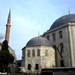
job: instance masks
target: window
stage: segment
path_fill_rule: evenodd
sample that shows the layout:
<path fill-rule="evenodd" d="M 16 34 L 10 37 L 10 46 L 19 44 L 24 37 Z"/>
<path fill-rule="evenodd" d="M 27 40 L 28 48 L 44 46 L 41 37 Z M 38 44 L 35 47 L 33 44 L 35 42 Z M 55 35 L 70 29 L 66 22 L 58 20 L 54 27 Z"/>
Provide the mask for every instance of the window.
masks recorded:
<path fill-rule="evenodd" d="M 59 31 L 59 38 L 62 38 L 62 31 Z"/>
<path fill-rule="evenodd" d="M 30 50 L 28 50 L 27 53 L 27 57 L 30 57 Z"/>
<path fill-rule="evenodd" d="M 40 56 L 40 50 L 38 48 L 37 52 L 37 56 Z"/>
<path fill-rule="evenodd" d="M 48 50 L 45 50 L 45 56 L 48 56 Z"/>
<path fill-rule="evenodd" d="M 55 33 L 52 34 L 53 40 L 54 42 L 55 40 Z"/>
<path fill-rule="evenodd" d="M 35 50 L 32 50 L 32 55 L 34 58 L 35 54 Z"/>
<path fill-rule="evenodd" d="M 35 64 L 35 70 L 38 70 L 39 69 L 39 65 L 37 64 Z"/>
<path fill-rule="evenodd" d="M 28 64 L 28 70 L 31 70 L 31 64 Z"/>
<path fill-rule="evenodd" d="M 49 35 L 47 35 L 47 39 L 49 40 Z"/>

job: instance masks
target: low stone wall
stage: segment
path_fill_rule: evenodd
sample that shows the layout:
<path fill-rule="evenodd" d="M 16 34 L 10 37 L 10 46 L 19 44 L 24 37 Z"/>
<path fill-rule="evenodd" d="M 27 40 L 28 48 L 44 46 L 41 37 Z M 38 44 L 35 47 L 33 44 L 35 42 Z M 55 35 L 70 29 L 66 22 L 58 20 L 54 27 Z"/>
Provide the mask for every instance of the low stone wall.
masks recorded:
<path fill-rule="evenodd" d="M 1 74 L 2 75 L 75 75 L 75 70 L 56 70 L 52 71 L 45 71 L 41 74 L 32 74 L 20 73 L 13 73 Z"/>
<path fill-rule="evenodd" d="M 75 75 L 75 67 L 56 67 L 52 68 L 45 68 L 41 70 L 41 75 Z"/>
<path fill-rule="evenodd" d="M 19 73 L 9 73 L 5 75 L 42 75 L 40 74 L 31 74 Z"/>
<path fill-rule="evenodd" d="M 55 71 L 54 70 L 53 75 L 75 75 L 75 70 L 61 70 L 57 71 Z"/>

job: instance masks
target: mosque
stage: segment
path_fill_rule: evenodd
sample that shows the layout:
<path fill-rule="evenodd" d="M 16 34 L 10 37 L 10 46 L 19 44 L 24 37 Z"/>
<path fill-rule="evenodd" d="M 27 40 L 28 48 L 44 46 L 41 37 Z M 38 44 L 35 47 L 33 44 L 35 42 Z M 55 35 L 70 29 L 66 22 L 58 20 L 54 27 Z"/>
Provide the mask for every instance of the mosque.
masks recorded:
<path fill-rule="evenodd" d="M 74 47 L 75 43 L 75 14 L 69 14 L 62 16 L 55 21 L 54 22 L 49 29 L 40 36 L 37 36 L 32 38 L 27 42 L 26 46 L 22 48 L 22 68 L 23 72 L 29 73 L 34 72 L 40 72 L 42 68 L 58 67 L 74 67 L 75 65 L 75 45 Z"/>
<path fill-rule="evenodd" d="M 31 73 L 32 71 L 32 73 L 36 72 L 40 73 L 42 68 L 58 67 L 75 67 L 75 45 L 74 47 L 75 43 L 75 14 L 69 14 L 62 16 L 55 21 L 54 22 L 48 30 L 41 35 L 40 36 L 36 36 L 32 38 L 27 42 L 26 47 L 25 45 L 22 49 L 22 59 L 21 64 L 22 72 Z M 6 39 L 9 43 L 10 30 L 11 24 L 11 17 L 10 12 L 9 10 L 9 14 L 7 19 L 6 30 L 5 41 Z M 9 47 L 9 51 L 15 58 L 16 61 L 16 55 L 14 50 L 10 48 L 10 45 Z M 0 45 L 0 50 L 1 48 L 1 43 Z"/>

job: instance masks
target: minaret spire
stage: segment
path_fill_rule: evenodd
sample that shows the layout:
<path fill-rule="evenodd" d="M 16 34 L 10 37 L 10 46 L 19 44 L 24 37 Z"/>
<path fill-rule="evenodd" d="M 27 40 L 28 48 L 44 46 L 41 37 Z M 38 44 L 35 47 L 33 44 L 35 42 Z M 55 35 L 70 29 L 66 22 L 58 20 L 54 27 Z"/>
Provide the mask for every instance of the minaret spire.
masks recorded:
<path fill-rule="evenodd" d="M 7 20 L 6 29 L 5 40 L 7 40 L 8 44 L 9 42 L 10 31 L 11 23 L 11 10 L 10 8 Z"/>
<path fill-rule="evenodd" d="M 7 20 L 7 24 L 10 24 L 11 22 L 11 10 L 10 8 Z"/>
<path fill-rule="evenodd" d="M 11 18 L 11 8 L 10 8 L 8 16 L 8 18 Z"/>

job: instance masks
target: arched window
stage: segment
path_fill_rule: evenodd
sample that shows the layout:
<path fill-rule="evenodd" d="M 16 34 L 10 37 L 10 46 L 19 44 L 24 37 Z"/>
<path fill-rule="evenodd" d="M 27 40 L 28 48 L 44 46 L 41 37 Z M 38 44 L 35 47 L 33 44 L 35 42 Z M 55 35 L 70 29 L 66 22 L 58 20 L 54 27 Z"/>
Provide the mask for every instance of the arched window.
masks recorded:
<path fill-rule="evenodd" d="M 35 50 L 32 50 L 32 55 L 34 58 L 35 54 Z"/>
<path fill-rule="evenodd" d="M 59 38 L 60 38 L 64 37 L 62 35 L 62 31 L 59 31 Z"/>
<path fill-rule="evenodd" d="M 39 64 L 35 64 L 35 70 L 38 70 L 39 68 Z"/>
<path fill-rule="evenodd" d="M 55 37 L 55 33 L 53 33 L 52 36 L 53 37 L 53 41 L 57 40 L 56 39 Z"/>
<path fill-rule="evenodd" d="M 48 50 L 45 50 L 45 56 L 48 56 Z"/>
<path fill-rule="evenodd" d="M 30 57 L 30 50 L 28 50 L 27 53 L 27 57 Z"/>
<path fill-rule="evenodd" d="M 31 70 L 31 64 L 28 64 L 28 70 Z"/>
<path fill-rule="evenodd" d="M 40 56 L 40 50 L 38 48 L 37 52 L 37 56 Z"/>
<path fill-rule="evenodd" d="M 47 39 L 49 40 L 49 35 L 47 35 Z"/>

